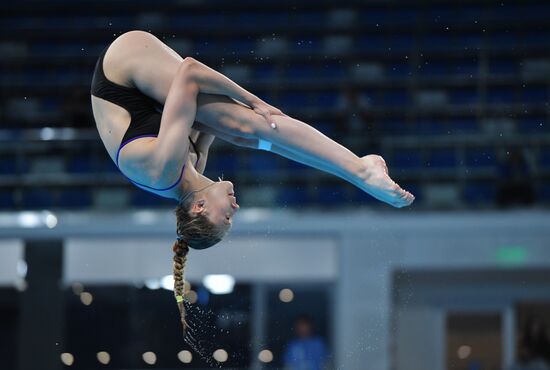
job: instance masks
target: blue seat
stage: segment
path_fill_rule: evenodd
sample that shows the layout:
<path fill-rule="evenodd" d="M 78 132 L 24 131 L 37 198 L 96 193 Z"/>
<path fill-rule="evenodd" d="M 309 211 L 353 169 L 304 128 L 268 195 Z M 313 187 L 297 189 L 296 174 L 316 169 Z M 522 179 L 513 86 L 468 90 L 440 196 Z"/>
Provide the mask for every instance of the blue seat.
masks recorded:
<path fill-rule="evenodd" d="M 131 199 L 131 204 L 136 207 L 157 208 L 169 207 L 173 207 L 177 206 L 177 201 L 170 199 L 158 196 L 148 192 L 136 189 L 132 192 Z"/>
<path fill-rule="evenodd" d="M 496 193 L 496 185 L 491 183 L 480 182 L 468 183 L 464 188 L 462 196 L 465 202 L 472 205 L 482 205 L 494 202 Z"/>
<path fill-rule="evenodd" d="M 430 76 L 448 76 L 451 72 L 448 63 L 436 62 L 430 62 L 421 64 L 421 68 L 418 69 L 418 75 L 429 77 Z"/>
<path fill-rule="evenodd" d="M 522 102 L 527 103 L 545 103 L 549 101 L 548 87 L 526 87 L 522 89 Z"/>
<path fill-rule="evenodd" d="M 461 88 L 463 89 L 450 90 L 448 94 L 450 102 L 453 104 L 474 104 L 479 103 L 479 96 L 478 92 L 474 89 L 466 88 Z"/>
<path fill-rule="evenodd" d="M 392 63 L 385 66 L 385 73 L 387 76 L 394 77 L 401 77 L 410 76 L 412 75 L 412 71 L 409 63 Z"/>
<path fill-rule="evenodd" d="M 382 96 L 381 103 L 386 106 L 404 106 L 409 104 L 409 96 L 407 90 L 395 90 L 393 91 L 386 91 Z"/>
<path fill-rule="evenodd" d="M 322 77 L 331 78 L 341 78 L 345 77 L 346 73 L 346 69 L 345 68 L 342 64 L 329 63 L 322 65 L 322 66 L 320 70 L 320 74 Z"/>
<path fill-rule="evenodd" d="M 331 108 L 335 107 L 338 102 L 339 98 L 339 94 L 334 92 L 322 92 L 320 93 L 310 94 L 312 103 L 321 108 Z"/>
<path fill-rule="evenodd" d="M 8 190 L 4 190 L 0 191 L 0 209 L 9 209 L 11 210 L 15 208 L 15 200 L 13 192 L 12 192 Z"/>
<path fill-rule="evenodd" d="M 490 73 L 495 75 L 506 74 L 511 74 L 516 75 L 518 72 L 518 63 L 516 60 L 504 59 L 491 59 L 489 62 L 489 69 Z"/>
<path fill-rule="evenodd" d="M 414 46 L 415 40 L 414 36 L 410 35 L 397 35 L 391 36 L 386 40 L 386 48 L 388 51 L 399 52 L 408 52 L 412 50 Z"/>
<path fill-rule="evenodd" d="M 219 41 L 214 39 L 204 39 L 202 40 L 197 40 L 194 44 L 194 52 L 200 56 L 202 54 L 218 54 L 222 53 L 228 48 Z"/>
<path fill-rule="evenodd" d="M 471 133 L 475 133 L 479 132 L 479 127 L 476 120 L 473 117 L 472 119 L 466 118 L 460 119 L 453 119 L 449 121 L 451 133 L 460 133 L 464 134 Z"/>
<path fill-rule="evenodd" d="M 363 51 L 387 51 L 387 46 L 385 38 L 378 36 L 363 36 L 358 38 L 356 42 L 357 48 Z"/>
<path fill-rule="evenodd" d="M 395 152 L 394 152 L 388 164 L 391 168 L 402 169 L 411 169 L 423 167 L 424 163 L 423 161 L 421 152 L 418 150 L 400 150 Z"/>
<path fill-rule="evenodd" d="M 195 14 L 186 14 L 178 13 L 180 14 L 175 14 L 171 16 L 168 22 L 171 29 L 191 29 L 201 27 L 203 21 L 201 17 L 199 17 Z"/>
<path fill-rule="evenodd" d="M 284 111 L 287 109 L 298 109 L 306 107 L 310 105 L 308 96 L 303 93 L 285 93 L 280 96 L 279 100 L 280 108 Z"/>
<path fill-rule="evenodd" d="M 241 165 L 238 156 L 233 153 L 227 153 L 225 154 L 217 154 L 209 156 L 207 167 L 204 173 L 211 177 L 216 178 L 222 175 L 226 178 L 234 178 L 238 173 L 242 166 Z"/>
<path fill-rule="evenodd" d="M 541 148 L 539 153 L 538 156 L 538 162 L 539 166 L 543 167 L 550 168 L 550 147 L 546 146 Z"/>
<path fill-rule="evenodd" d="M 229 16 L 229 22 L 234 25 L 238 25 L 240 27 L 256 27 L 262 21 L 264 17 L 256 13 L 242 12 L 235 12 Z"/>
<path fill-rule="evenodd" d="M 448 131 L 447 127 L 444 122 L 432 120 L 422 120 L 416 123 L 416 133 L 424 135 L 440 135 L 444 134 Z"/>
<path fill-rule="evenodd" d="M 312 79 L 316 77 L 317 73 L 315 69 L 312 65 L 301 64 L 294 64 L 289 66 L 285 71 L 285 76 L 290 79 L 294 80 L 301 79 Z"/>
<path fill-rule="evenodd" d="M 516 100 L 517 91 L 512 88 L 490 88 L 487 95 L 487 100 L 489 103 L 506 104 L 514 103 L 517 99 Z"/>
<path fill-rule="evenodd" d="M 467 149 L 466 154 L 465 165 L 473 167 L 492 167 L 496 165 L 496 157 L 493 148 L 488 147 L 486 148 L 479 148 Z"/>
<path fill-rule="evenodd" d="M 271 11 L 266 13 L 260 13 L 260 15 L 257 13 L 252 13 L 252 19 L 250 19 L 250 25 L 257 28 L 259 24 L 269 25 L 270 28 L 287 26 L 289 24 L 289 20 L 291 16 L 288 12 L 278 12 Z"/>
<path fill-rule="evenodd" d="M 534 32 L 526 32 L 522 34 L 519 42 L 519 46 L 523 48 L 550 48 L 550 42 L 547 33 L 538 31 Z"/>
<path fill-rule="evenodd" d="M 467 60 L 469 61 L 463 61 L 454 65 L 451 72 L 455 75 L 468 76 L 466 77 L 473 76 L 477 76 L 479 71 L 478 61 L 471 61 Z"/>
<path fill-rule="evenodd" d="M 254 41 L 246 39 L 234 39 L 229 42 L 227 46 L 227 50 L 230 52 L 235 52 L 236 54 L 243 55 L 250 55 L 252 51 L 253 53 L 255 50 L 256 46 Z"/>
<path fill-rule="evenodd" d="M 360 23 L 365 23 L 369 24 L 378 23 L 382 20 L 391 20 L 391 11 L 384 9 L 378 9 L 375 8 L 359 12 L 359 17 Z"/>
<path fill-rule="evenodd" d="M 456 152 L 454 149 L 433 149 L 429 154 L 428 158 L 428 162 L 432 168 L 450 168 L 455 167 L 458 163 Z"/>
<path fill-rule="evenodd" d="M 280 171 L 281 166 L 280 166 L 278 157 L 272 154 L 259 151 L 256 151 L 251 155 L 247 157 L 248 163 L 247 170 L 252 174 L 256 174 L 261 176 L 265 176 L 272 173 Z"/>
<path fill-rule="evenodd" d="M 476 50 L 483 46 L 483 37 L 476 35 L 460 35 L 456 36 L 452 39 L 455 47 L 464 50 Z"/>
<path fill-rule="evenodd" d="M 308 27 L 310 26 L 317 27 L 320 25 L 325 23 L 325 13 L 318 11 L 302 11 L 298 12 L 293 12 L 292 16 L 290 21 L 294 24 L 299 25 L 302 27 Z"/>
<path fill-rule="evenodd" d="M 52 191 L 46 188 L 41 189 L 27 189 L 23 191 L 22 200 L 22 206 L 26 209 L 36 209 L 51 208 L 54 204 Z"/>
<path fill-rule="evenodd" d="M 276 65 L 268 64 L 261 64 L 253 67 L 253 74 L 255 79 L 275 79 L 277 76 L 277 70 L 275 66 Z"/>
<path fill-rule="evenodd" d="M 385 120 L 381 121 L 379 126 L 384 134 L 395 135 L 399 135 L 416 134 L 416 125 L 408 123 L 403 120 L 393 120 Z"/>
<path fill-rule="evenodd" d="M 81 208 L 90 207 L 92 203 L 92 197 L 91 193 L 89 189 L 72 189 L 68 190 L 65 190 L 60 193 L 58 201 L 58 205 L 65 208 Z"/>
<path fill-rule="evenodd" d="M 60 111 L 63 103 L 63 101 L 61 98 L 53 97 L 50 97 L 46 98 L 42 98 L 41 101 L 41 108 L 43 112 L 48 113 L 56 113 Z"/>
<path fill-rule="evenodd" d="M 94 167 L 92 158 L 88 156 L 74 156 L 68 161 L 67 168 L 68 173 L 90 173 L 94 172 Z"/>
<path fill-rule="evenodd" d="M 533 134 L 547 132 L 550 130 L 550 126 L 549 126 L 546 118 L 542 116 L 540 117 L 529 117 L 521 118 L 517 123 L 517 128 L 519 133 L 524 133 Z"/>
<path fill-rule="evenodd" d="M 277 204 L 285 207 L 289 206 L 291 207 L 302 206 L 307 205 L 310 201 L 309 196 L 305 189 L 289 186 L 284 186 L 279 189 L 276 198 Z"/>
<path fill-rule="evenodd" d="M 547 202 L 547 203 L 550 202 L 550 184 L 548 184 L 544 183 L 538 190 L 537 195 L 538 200 L 540 201 Z"/>
<path fill-rule="evenodd" d="M 321 41 L 319 38 L 311 37 L 304 37 L 306 38 L 294 39 L 291 45 L 292 49 L 295 53 L 311 53 L 316 51 L 320 49 L 321 45 Z"/>
<path fill-rule="evenodd" d="M 16 160 L 15 158 L 11 156 L 6 156 L 9 158 L 4 158 L 0 159 L 0 174 L 5 175 L 12 175 L 17 173 L 17 165 Z"/>
<path fill-rule="evenodd" d="M 322 185 L 318 187 L 314 201 L 318 204 L 322 206 L 333 206 L 337 205 L 339 206 L 343 206 L 349 203 L 351 199 L 346 193 L 347 188 L 342 186 L 330 185 Z"/>
<path fill-rule="evenodd" d="M 520 40 L 517 34 L 511 33 L 506 33 L 502 32 L 500 33 L 496 33 L 488 35 L 486 45 L 487 48 L 492 49 L 504 49 L 509 50 L 509 49 L 521 47 Z"/>

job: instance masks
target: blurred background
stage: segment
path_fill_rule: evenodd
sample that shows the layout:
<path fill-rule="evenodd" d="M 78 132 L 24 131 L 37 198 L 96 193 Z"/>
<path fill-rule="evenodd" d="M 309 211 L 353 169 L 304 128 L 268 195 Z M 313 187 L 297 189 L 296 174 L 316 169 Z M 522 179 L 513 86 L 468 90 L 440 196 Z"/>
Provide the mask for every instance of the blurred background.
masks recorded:
<path fill-rule="evenodd" d="M 152 1 L 1 1 L 0 5 L 0 369 L 204 369 L 216 366 L 235 369 L 340 370 L 493 370 L 550 369 L 550 228 L 550 106 L 550 3 L 541 1 L 429 0 L 393 1 L 212 1 L 202 0 Z M 171 291 L 171 248 L 175 235 L 174 203 L 132 187 L 111 162 L 97 133 L 90 106 L 90 82 L 98 54 L 118 35 L 134 28 L 150 31 L 183 56 L 191 56 L 218 70 L 289 115 L 301 119 L 359 154 L 378 153 L 385 158 L 393 178 L 417 196 L 412 208 L 393 210 L 339 179 L 268 153 L 237 148 L 218 140 L 212 146 L 205 175 L 233 180 L 241 207 L 230 236 L 209 251 L 191 251 L 185 271 L 189 285 L 190 321 L 196 324 L 200 348 L 191 348 L 182 340 L 179 316 Z"/>

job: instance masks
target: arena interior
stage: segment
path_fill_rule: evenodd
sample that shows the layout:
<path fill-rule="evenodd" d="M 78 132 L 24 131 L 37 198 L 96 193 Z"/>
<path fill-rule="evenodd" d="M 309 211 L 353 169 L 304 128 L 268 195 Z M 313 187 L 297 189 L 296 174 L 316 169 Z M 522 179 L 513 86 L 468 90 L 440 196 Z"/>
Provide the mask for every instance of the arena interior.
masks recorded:
<path fill-rule="evenodd" d="M 81 0 L 25 0 L 0 3 L 0 370 L 115 369 L 158 369 L 411 370 L 505 370 L 550 369 L 550 39 L 550 2 L 528 0 L 343 0 L 337 1 Z M 269 153 L 236 147 L 217 138 L 210 151 L 205 176 L 232 180 L 241 206 L 230 235 L 212 249 L 190 251 L 185 273 L 188 282 L 189 320 L 196 325 L 200 348 L 192 348 L 182 339 L 180 319 L 172 292 L 172 246 L 175 236 L 174 201 L 147 193 L 128 182 L 109 157 L 99 137 L 90 106 L 90 81 L 98 55 L 116 36 L 133 29 L 151 32 L 181 55 L 190 56 L 210 66 L 289 115 L 306 122 L 359 155 L 374 153 L 384 156 L 393 178 L 417 197 L 412 206 L 396 210 L 334 176 Z M 325 346 L 323 368 L 289 360 L 290 347 L 300 340 L 296 321 L 308 321 L 313 337 Z"/>

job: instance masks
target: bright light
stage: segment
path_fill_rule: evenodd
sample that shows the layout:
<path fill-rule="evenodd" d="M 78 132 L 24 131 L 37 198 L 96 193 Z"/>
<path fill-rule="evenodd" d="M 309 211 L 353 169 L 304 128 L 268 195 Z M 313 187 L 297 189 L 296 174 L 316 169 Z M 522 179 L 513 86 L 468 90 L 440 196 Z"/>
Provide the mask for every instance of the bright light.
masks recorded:
<path fill-rule="evenodd" d="M 282 302 L 287 303 L 291 302 L 294 298 L 294 294 L 292 290 L 287 288 L 283 289 L 279 292 L 279 298 Z"/>
<path fill-rule="evenodd" d="M 82 292 L 80 295 L 80 299 L 83 304 L 87 306 L 91 305 L 91 304 L 93 301 L 93 296 L 91 293 L 87 292 Z"/>
<path fill-rule="evenodd" d="M 190 363 L 192 360 L 192 354 L 190 351 L 186 350 L 182 350 L 177 355 L 179 360 L 184 363 Z"/>
<path fill-rule="evenodd" d="M 109 353 L 105 351 L 99 351 L 96 356 L 98 361 L 102 364 L 106 365 L 109 364 L 111 358 Z"/>
<path fill-rule="evenodd" d="M 33 212 L 22 212 L 18 214 L 18 223 L 20 227 L 27 228 L 35 228 L 41 225 L 41 221 L 37 213 Z"/>
<path fill-rule="evenodd" d="M 203 285 L 213 294 L 228 294 L 232 292 L 235 284 L 235 280 L 233 276 L 225 274 L 215 274 L 213 275 L 206 275 L 203 279 Z"/>
<path fill-rule="evenodd" d="M 150 351 L 142 354 L 142 357 L 143 361 L 149 365 L 153 365 L 156 363 L 157 359 L 157 357 L 155 353 Z"/>
<path fill-rule="evenodd" d="M 214 359 L 219 362 L 226 362 L 228 358 L 228 352 L 223 349 L 216 349 L 218 350 L 214 351 L 213 356 Z"/>
<path fill-rule="evenodd" d="M 18 260 L 16 268 L 17 272 L 17 273 L 20 277 L 25 278 L 28 270 L 28 268 L 27 264 L 25 260 Z"/>
<path fill-rule="evenodd" d="M 259 352 L 258 358 L 261 362 L 268 363 L 272 361 L 273 359 L 273 353 L 269 350 L 266 349 Z"/>
<path fill-rule="evenodd" d="M 40 136 L 41 140 L 52 140 L 55 136 L 55 131 L 50 127 L 43 127 L 40 132 Z"/>
<path fill-rule="evenodd" d="M 462 345 L 458 348 L 457 353 L 457 355 L 459 359 L 465 359 L 469 357 L 471 353 L 471 347 L 467 345 Z"/>
<path fill-rule="evenodd" d="M 174 287 L 174 279 L 173 275 L 165 275 L 160 281 L 160 287 L 167 290 L 173 291 Z"/>
<path fill-rule="evenodd" d="M 70 353 L 62 353 L 60 356 L 62 363 L 67 366 L 71 366 L 74 362 L 74 356 Z"/>
<path fill-rule="evenodd" d="M 48 212 L 45 214 L 44 221 L 45 225 L 50 229 L 52 229 L 56 227 L 58 223 L 58 219 L 57 218 L 54 214 Z"/>
<path fill-rule="evenodd" d="M 157 279 L 146 279 L 145 281 L 145 285 L 148 289 L 155 290 L 159 289 L 161 286 L 161 284 L 159 280 Z"/>
<path fill-rule="evenodd" d="M 51 229 L 57 226 L 58 220 L 56 216 L 52 213 L 48 211 L 36 212 L 26 211 L 22 211 L 17 216 L 17 223 L 20 227 L 25 228 L 35 228 L 45 226 Z"/>

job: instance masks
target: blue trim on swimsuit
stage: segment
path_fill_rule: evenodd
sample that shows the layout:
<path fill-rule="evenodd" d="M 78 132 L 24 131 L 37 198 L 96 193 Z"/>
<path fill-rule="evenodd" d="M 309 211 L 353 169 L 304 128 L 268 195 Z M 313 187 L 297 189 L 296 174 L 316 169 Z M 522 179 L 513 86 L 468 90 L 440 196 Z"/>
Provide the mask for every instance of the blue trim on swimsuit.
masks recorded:
<path fill-rule="evenodd" d="M 118 163 L 119 161 L 119 155 L 122 148 L 129 143 L 137 139 L 147 137 L 157 137 L 157 135 L 141 135 L 130 139 L 122 143 L 118 149 L 116 156 L 116 165 L 124 177 L 125 177 L 131 182 L 136 185 L 157 191 L 166 191 L 171 189 L 178 185 L 182 178 L 184 172 L 185 166 L 183 164 L 180 175 L 177 181 L 172 185 L 166 188 L 159 189 L 148 186 L 134 181 L 125 175 L 120 168 Z"/>

